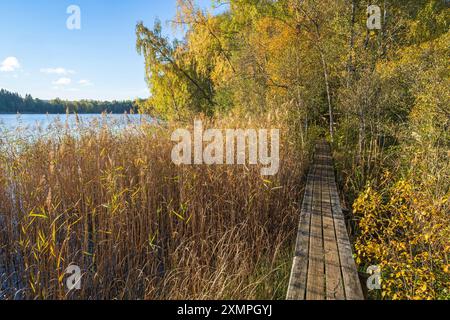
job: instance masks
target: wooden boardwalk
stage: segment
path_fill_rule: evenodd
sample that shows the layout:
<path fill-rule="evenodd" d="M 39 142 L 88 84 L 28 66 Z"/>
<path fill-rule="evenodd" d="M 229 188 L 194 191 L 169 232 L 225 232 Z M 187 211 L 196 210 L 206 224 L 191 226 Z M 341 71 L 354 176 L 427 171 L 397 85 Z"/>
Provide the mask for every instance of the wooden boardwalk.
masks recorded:
<path fill-rule="evenodd" d="M 364 298 L 361 285 L 352 253 L 352 249 L 347 231 L 344 217 L 341 207 L 337 189 L 330 147 L 324 140 L 317 144 L 312 166 L 309 173 L 302 206 L 295 253 L 287 297 L 288 300 L 363 300 Z"/>

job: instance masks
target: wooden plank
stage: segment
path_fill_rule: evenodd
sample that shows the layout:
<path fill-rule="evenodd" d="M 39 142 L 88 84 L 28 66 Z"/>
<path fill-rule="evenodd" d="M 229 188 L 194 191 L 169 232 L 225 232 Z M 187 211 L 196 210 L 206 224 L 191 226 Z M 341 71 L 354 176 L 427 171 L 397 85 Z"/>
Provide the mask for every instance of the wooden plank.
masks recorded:
<path fill-rule="evenodd" d="M 306 300 L 325 300 L 325 273 L 323 244 L 321 203 L 322 171 L 320 164 L 316 164 L 318 167 L 318 174 L 315 175 L 312 211 L 311 219 L 309 263 L 307 285 Z M 316 163 L 321 161 L 321 148 L 319 148 L 318 153 L 315 159 Z"/>
<path fill-rule="evenodd" d="M 325 299 L 334 300 L 363 300 L 363 294 L 356 267 L 352 254 L 352 249 L 346 228 L 337 190 L 330 147 L 326 142 L 317 144 L 313 163 L 309 172 L 300 217 L 295 256 L 293 262 L 287 300 L 321 300 Z"/>
<path fill-rule="evenodd" d="M 364 297 L 355 262 L 352 253 L 352 246 L 351 246 L 347 230 L 345 224 L 345 219 L 341 208 L 335 179 L 330 184 L 330 191 L 331 205 L 335 227 L 338 249 L 340 258 L 341 270 L 343 277 L 345 295 L 347 300 L 364 300 Z"/>
<path fill-rule="evenodd" d="M 331 161 L 331 157 L 327 157 L 325 166 L 324 167 L 324 182 L 322 190 L 322 203 L 323 225 L 324 240 L 325 260 L 326 288 L 326 296 L 328 300 L 345 300 L 345 296 L 341 272 L 340 261 L 335 230 L 332 212 L 331 209 L 331 202 L 329 185 L 332 177 L 334 175 L 332 171 Z"/>
<path fill-rule="evenodd" d="M 309 240 L 312 203 L 314 180 L 314 176 L 316 173 L 315 167 L 313 165 L 308 175 L 302 206 L 298 231 L 295 256 L 293 263 L 287 296 L 287 300 L 304 300 L 306 297 L 307 272 L 308 266 Z"/>
<path fill-rule="evenodd" d="M 292 300 L 296 301 L 305 300 L 306 286 L 306 271 L 304 263 L 307 260 L 302 257 L 295 256 L 293 260 L 292 268 L 287 296 L 286 300 Z M 307 269 L 307 264 L 306 267 Z"/>

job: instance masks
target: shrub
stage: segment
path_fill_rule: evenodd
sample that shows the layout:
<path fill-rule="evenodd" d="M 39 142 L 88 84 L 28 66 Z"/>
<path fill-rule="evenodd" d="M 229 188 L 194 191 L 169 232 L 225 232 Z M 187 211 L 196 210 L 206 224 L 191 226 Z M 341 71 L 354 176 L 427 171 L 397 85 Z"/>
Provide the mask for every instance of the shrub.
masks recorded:
<path fill-rule="evenodd" d="M 360 232 L 355 245 L 358 263 L 364 262 L 370 265 L 379 265 L 382 270 L 382 297 L 386 299 L 448 299 L 450 291 L 450 267 L 449 263 L 450 245 L 450 227 L 448 222 L 449 202 L 449 193 L 441 198 L 431 198 L 427 191 L 429 186 L 414 184 L 403 178 L 394 184 L 381 185 L 379 191 L 369 187 L 363 191 L 353 205 L 354 213 L 359 219 Z M 389 173 L 385 177 L 389 180 Z"/>

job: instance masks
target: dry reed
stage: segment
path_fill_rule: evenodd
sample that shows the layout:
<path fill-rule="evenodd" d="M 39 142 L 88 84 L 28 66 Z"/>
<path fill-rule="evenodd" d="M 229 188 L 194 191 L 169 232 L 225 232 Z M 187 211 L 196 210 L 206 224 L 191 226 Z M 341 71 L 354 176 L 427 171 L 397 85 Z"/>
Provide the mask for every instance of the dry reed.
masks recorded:
<path fill-rule="evenodd" d="M 43 135 L 32 141 L 14 142 L 3 140 L 0 161 L 0 295 L 7 299 L 273 299 L 284 297 L 289 275 L 292 250 L 298 217 L 298 203 L 301 199 L 301 180 L 304 173 L 305 153 L 287 138 L 286 129 L 282 136 L 280 173 L 271 178 L 261 178 L 259 166 L 175 166 L 169 158 L 174 144 L 170 141 L 171 125 L 145 125 L 115 132 L 111 126 L 85 125 L 72 130 L 60 124 L 55 126 L 58 134 Z M 214 122 L 215 127 L 263 127 L 284 126 L 283 120 L 266 119 Z M 65 270 L 71 263 L 80 266 L 83 274 L 81 291 L 67 292 Z"/>

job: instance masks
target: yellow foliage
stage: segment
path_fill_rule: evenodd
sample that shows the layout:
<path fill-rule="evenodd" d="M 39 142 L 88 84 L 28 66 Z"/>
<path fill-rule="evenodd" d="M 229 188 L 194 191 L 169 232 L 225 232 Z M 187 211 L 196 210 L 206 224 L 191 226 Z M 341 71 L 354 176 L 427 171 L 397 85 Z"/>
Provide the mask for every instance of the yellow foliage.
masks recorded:
<path fill-rule="evenodd" d="M 448 193 L 444 198 L 434 199 L 426 192 L 428 186 L 422 185 L 418 186 L 414 185 L 407 180 L 400 180 L 396 184 L 378 192 L 369 187 L 356 200 L 353 207 L 355 215 L 359 218 L 360 233 L 356 242 L 357 263 L 365 262 L 379 265 L 382 269 L 382 297 L 386 299 L 440 299 L 450 290 L 449 263 L 449 250 L 450 228 L 448 217 L 449 208 L 447 203 Z"/>

